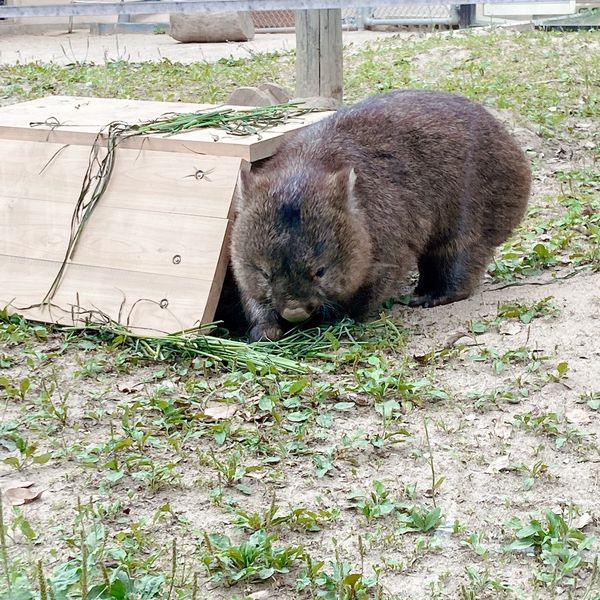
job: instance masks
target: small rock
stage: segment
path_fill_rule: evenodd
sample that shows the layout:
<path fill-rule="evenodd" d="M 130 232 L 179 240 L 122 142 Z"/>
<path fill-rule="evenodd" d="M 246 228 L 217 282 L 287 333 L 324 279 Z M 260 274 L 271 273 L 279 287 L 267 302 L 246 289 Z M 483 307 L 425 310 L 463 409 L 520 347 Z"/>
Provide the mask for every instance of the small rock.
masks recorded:
<path fill-rule="evenodd" d="M 284 103 L 289 102 L 291 95 L 286 89 L 276 84 L 267 82 L 259 85 L 258 88 L 261 91 L 265 92 L 271 96 L 278 103 Z"/>
<path fill-rule="evenodd" d="M 267 106 L 279 103 L 271 94 L 256 87 L 240 87 L 232 92 L 228 99 L 227 104 L 241 106 Z"/>

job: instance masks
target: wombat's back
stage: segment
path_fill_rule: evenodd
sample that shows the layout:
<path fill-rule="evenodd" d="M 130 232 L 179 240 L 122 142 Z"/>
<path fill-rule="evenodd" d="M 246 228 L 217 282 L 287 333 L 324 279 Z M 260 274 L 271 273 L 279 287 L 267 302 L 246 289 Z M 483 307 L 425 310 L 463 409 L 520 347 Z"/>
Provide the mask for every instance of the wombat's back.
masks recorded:
<path fill-rule="evenodd" d="M 357 199 L 369 214 L 371 227 L 377 237 L 387 238 L 391 220 L 399 222 L 411 237 L 410 244 L 419 247 L 433 240 L 448 238 L 448 228 L 461 224 L 461 235 L 485 233 L 493 246 L 503 242 L 523 216 L 529 195 L 530 173 L 527 159 L 510 134 L 485 108 L 463 97 L 439 92 L 415 91 L 397 91 L 367 99 L 301 131 L 281 147 L 265 168 L 272 172 L 285 163 L 299 162 L 309 169 L 316 163 L 333 171 L 351 165 L 357 173 Z M 396 241 L 401 233 L 396 227 L 391 234 Z"/>

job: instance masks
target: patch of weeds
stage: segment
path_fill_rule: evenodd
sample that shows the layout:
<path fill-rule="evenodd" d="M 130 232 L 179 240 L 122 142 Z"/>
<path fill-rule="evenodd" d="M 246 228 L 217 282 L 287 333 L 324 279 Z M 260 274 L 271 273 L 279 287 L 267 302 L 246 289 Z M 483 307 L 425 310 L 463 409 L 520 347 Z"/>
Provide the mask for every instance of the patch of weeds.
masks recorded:
<path fill-rule="evenodd" d="M 461 541 L 461 545 L 469 548 L 477 554 L 480 558 L 485 559 L 489 559 L 489 549 L 483 543 L 485 536 L 477 532 L 473 532 L 468 535 L 465 539 Z"/>
<path fill-rule="evenodd" d="M 530 323 L 533 319 L 548 316 L 557 316 L 560 312 L 553 302 L 553 297 L 551 296 L 530 303 L 520 302 L 506 303 L 499 306 L 497 313 L 499 319 L 511 318 L 515 319 L 519 319 L 522 323 L 526 324 Z"/>
<path fill-rule="evenodd" d="M 437 528 L 442 522 L 441 508 L 435 506 L 431 509 L 413 504 L 402 503 L 393 499 L 389 490 L 379 481 L 375 480 L 372 484 L 372 491 L 357 490 L 352 492 L 348 495 L 351 507 L 363 514 L 368 521 L 394 514 L 399 524 L 396 532 L 401 535 L 406 533 L 417 532 L 427 533 Z"/>
<path fill-rule="evenodd" d="M 16 470 L 21 471 L 32 465 L 45 465 L 51 458 L 53 453 L 39 452 L 37 443 L 28 441 L 15 432 L 9 432 L 0 440 L 0 444 L 13 454 L 1 460 L 2 462 L 15 468 Z"/>
<path fill-rule="evenodd" d="M 557 364 L 556 368 L 552 371 L 547 372 L 546 376 L 549 382 L 556 382 L 560 381 L 564 377 L 565 377 L 569 369 L 569 366 L 567 362 L 562 361 Z"/>
<path fill-rule="evenodd" d="M 512 519 L 507 525 L 514 530 L 515 539 L 505 547 L 506 551 L 513 551 L 534 550 L 536 555 L 543 565 L 543 569 L 535 571 L 534 575 L 540 581 L 547 583 L 554 583 L 563 579 L 565 584 L 571 584 L 575 581 L 573 577 L 577 569 L 587 564 L 587 552 L 593 545 L 595 540 L 576 527 L 570 525 L 561 515 L 549 510 L 545 514 L 545 522 L 540 519 L 532 518 L 525 522 L 517 518 Z"/>
<path fill-rule="evenodd" d="M 336 508 L 327 509 L 321 508 L 315 510 L 304 507 L 290 507 L 289 512 L 283 512 L 273 499 L 269 508 L 264 511 L 251 513 L 238 508 L 234 510 L 236 517 L 233 524 L 239 527 L 253 531 L 263 530 L 268 532 L 281 525 L 287 525 L 293 530 L 297 529 L 310 532 L 320 531 L 323 525 L 336 519 L 339 515 L 340 511 Z"/>
<path fill-rule="evenodd" d="M 90 378 L 97 379 L 99 374 L 104 373 L 107 368 L 107 360 L 97 357 L 91 357 L 84 361 L 81 361 L 80 366 L 75 372 L 75 376 L 81 378 Z"/>
<path fill-rule="evenodd" d="M 468 397 L 474 400 L 474 405 L 476 409 L 481 410 L 492 407 L 498 408 L 502 403 L 515 404 L 520 404 L 522 400 L 528 398 L 531 392 L 531 386 L 521 379 L 517 378 L 514 383 L 504 386 L 496 387 L 490 390 L 483 391 L 475 390 L 468 393 Z"/>
<path fill-rule="evenodd" d="M 484 598 L 492 598 L 505 597 L 509 594 L 511 595 L 515 592 L 510 585 L 506 582 L 497 577 L 492 576 L 488 569 L 480 570 L 474 566 L 467 566 L 466 571 L 469 582 L 460 586 L 459 592 L 459 600 L 481 600 Z"/>
<path fill-rule="evenodd" d="M 431 532 L 440 526 L 442 522 L 442 514 L 440 506 L 432 509 L 415 505 L 413 506 L 404 506 L 400 507 L 396 514 L 398 520 L 400 525 L 397 531 L 400 534 L 412 532 L 420 532 L 427 533 Z"/>
<path fill-rule="evenodd" d="M 348 498 L 351 502 L 351 506 L 356 509 L 364 515 L 368 521 L 372 519 L 388 515 L 394 511 L 396 507 L 395 501 L 390 497 L 390 493 L 380 481 L 375 480 L 372 484 L 373 489 L 369 492 L 358 490 L 351 493 Z"/>
<path fill-rule="evenodd" d="M 577 429 L 570 427 L 559 418 L 558 414 L 553 412 L 547 413 L 535 413 L 531 411 L 520 415 L 516 415 L 514 419 L 517 426 L 527 431 L 535 433 L 541 433 L 554 439 L 556 448 L 560 449 L 568 443 L 579 443 L 587 437 L 587 434 Z"/>
<path fill-rule="evenodd" d="M 535 274 L 558 265 L 570 265 L 574 267 L 589 265 L 596 270 L 600 267 L 600 254 L 598 249 L 600 240 L 600 202 L 598 195 L 599 178 L 597 172 L 589 171 L 565 171 L 554 174 L 561 183 L 562 192 L 557 198 L 549 199 L 548 205 L 555 212 L 562 212 L 558 215 L 544 216 L 534 219 L 536 209 L 530 209 L 530 220 L 526 227 L 520 228 L 515 236 L 502 246 L 499 255 L 489 269 L 494 279 L 511 281 L 519 277 Z"/>
<path fill-rule="evenodd" d="M 7 309 L 0 309 L 0 341 L 6 342 L 14 346 L 30 339 L 37 340 L 47 340 L 49 332 L 47 326 L 30 322 L 19 315 L 15 314 L 9 314 Z"/>
<path fill-rule="evenodd" d="M 68 425 L 69 417 L 69 407 L 68 403 L 69 395 L 69 391 L 62 391 L 61 387 L 58 381 L 56 372 L 54 372 L 50 378 L 42 378 L 40 382 L 41 388 L 41 393 L 39 399 L 39 404 L 44 416 L 55 422 L 60 428 L 64 428 Z"/>
<path fill-rule="evenodd" d="M 142 458 L 132 463 L 128 462 L 128 468 L 132 477 L 143 482 L 143 483 L 153 495 L 162 490 L 171 488 L 180 485 L 182 475 L 176 469 L 178 461 L 173 461 L 165 463 L 161 463 L 150 458 Z"/>
<path fill-rule="evenodd" d="M 354 374 L 357 383 L 355 389 L 361 392 L 373 397 L 376 403 L 382 403 L 387 400 L 396 400 L 406 403 L 421 405 L 427 400 L 448 400 L 449 396 L 445 390 L 438 388 L 428 379 L 410 380 L 407 376 L 407 364 L 402 364 L 394 367 L 390 366 L 385 358 L 381 356 L 370 355 L 367 359 L 368 367 L 356 368 Z"/>
<path fill-rule="evenodd" d="M 135 560 L 134 555 L 139 552 L 139 545 L 127 545 L 128 539 L 124 532 L 119 536 L 120 548 L 110 544 L 104 528 L 100 523 L 85 524 L 81 522 L 77 525 L 73 536 L 67 540 L 71 549 L 69 558 L 58 563 L 50 572 L 45 568 L 42 560 L 30 563 L 14 560 L 6 551 L 5 527 L 0 519 L 0 540 L 3 550 L 4 576 L 0 580 L 0 600 L 58 600 L 77 597 L 110 600 L 122 600 L 126 598 L 139 598 L 145 600 L 164 597 L 167 576 L 153 572 L 152 565 L 158 554 L 147 556 L 142 560 Z M 17 522 L 23 516 L 13 509 Z M 20 525 L 29 540 L 32 536 Z M 172 575 L 177 570 L 173 566 Z M 81 511 L 79 518 L 84 517 Z"/>
<path fill-rule="evenodd" d="M 523 482 L 523 490 L 528 491 L 534 487 L 537 479 L 543 477 L 550 478 L 548 471 L 548 465 L 543 462 L 542 460 L 537 461 L 531 466 L 523 464 L 516 466 L 516 469 L 526 474 L 526 478 Z"/>
<path fill-rule="evenodd" d="M 205 533 L 203 537 L 204 552 L 200 560 L 207 570 L 211 581 L 231 585 L 244 580 L 257 581 L 266 580 L 277 574 L 288 573 L 292 565 L 304 556 L 304 550 L 302 546 L 288 546 L 274 547 L 273 542 L 278 538 L 274 535 L 261 530 L 254 533 L 239 544 L 234 544 L 226 535 Z"/>
<path fill-rule="evenodd" d="M 250 488 L 241 482 L 243 478 L 249 472 L 261 470 L 263 468 L 259 465 L 251 466 L 245 466 L 242 462 L 243 455 L 241 451 L 237 450 L 222 457 L 213 451 L 209 452 L 209 463 L 216 471 L 219 487 L 229 487 L 233 486 L 243 493 L 250 494 Z"/>
<path fill-rule="evenodd" d="M 372 576 L 366 576 L 362 570 L 356 570 L 352 564 L 341 559 L 336 546 L 335 560 L 326 565 L 324 561 L 315 562 L 307 555 L 305 559 L 306 565 L 300 572 L 298 577 L 296 587 L 297 591 L 310 591 L 312 598 L 326 600 L 366 600 L 372 598 L 375 592 L 375 600 L 383 600 L 377 589 L 379 576 L 376 570 Z M 359 552 L 363 552 L 361 537 L 359 538 Z"/>
<path fill-rule="evenodd" d="M 477 362 L 491 362 L 492 369 L 496 375 L 502 374 L 505 370 L 507 366 L 526 365 L 528 372 L 534 372 L 539 369 L 543 361 L 548 360 L 547 356 L 543 355 L 541 350 L 532 349 L 525 347 L 520 347 L 513 350 L 509 350 L 501 353 L 495 348 L 482 348 L 473 353 L 470 358 Z"/>
<path fill-rule="evenodd" d="M 24 377 L 17 382 L 11 380 L 9 377 L 3 376 L 0 379 L 0 399 L 6 399 L 10 400 L 15 399 L 24 401 L 27 393 L 31 386 L 31 382 L 28 377 Z"/>
<path fill-rule="evenodd" d="M 589 408 L 595 411 L 600 410 L 600 392 L 590 392 L 580 395 L 580 402 L 585 404 Z"/>

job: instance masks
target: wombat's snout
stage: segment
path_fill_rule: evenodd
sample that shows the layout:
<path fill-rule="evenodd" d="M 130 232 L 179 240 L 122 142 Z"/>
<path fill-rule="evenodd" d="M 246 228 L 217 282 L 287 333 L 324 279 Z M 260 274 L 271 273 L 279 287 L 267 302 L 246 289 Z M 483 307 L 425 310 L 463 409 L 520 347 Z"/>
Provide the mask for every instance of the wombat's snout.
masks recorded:
<path fill-rule="evenodd" d="M 308 320 L 316 309 L 316 305 L 312 302 L 302 303 L 295 301 L 289 301 L 280 313 L 283 319 L 292 323 L 299 323 Z"/>

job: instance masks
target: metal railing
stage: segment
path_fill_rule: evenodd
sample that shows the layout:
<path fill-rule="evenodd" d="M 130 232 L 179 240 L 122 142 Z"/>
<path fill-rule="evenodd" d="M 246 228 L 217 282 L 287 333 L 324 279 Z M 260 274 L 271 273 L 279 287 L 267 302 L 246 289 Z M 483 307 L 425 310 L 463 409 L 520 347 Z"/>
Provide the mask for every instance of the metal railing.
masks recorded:
<path fill-rule="evenodd" d="M 93 1 L 74 4 L 7 5 L 0 5 L 0 18 L 29 17 L 42 17 L 138 14 L 189 13 L 198 12 L 249 11 L 281 11 L 330 8 L 353 9 L 364 8 L 365 0 L 149 0 L 143 1 L 101 2 Z M 385 0 L 386 4 L 394 7 L 407 6 L 439 6 L 439 0 Z M 523 0 L 487 0 L 488 2 L 517 3 Z M 481 3 L 481 0 L 461 0 L 461 5 Z M 543 2 L 546 0 L 527 0 L 531 2 Z"/>

